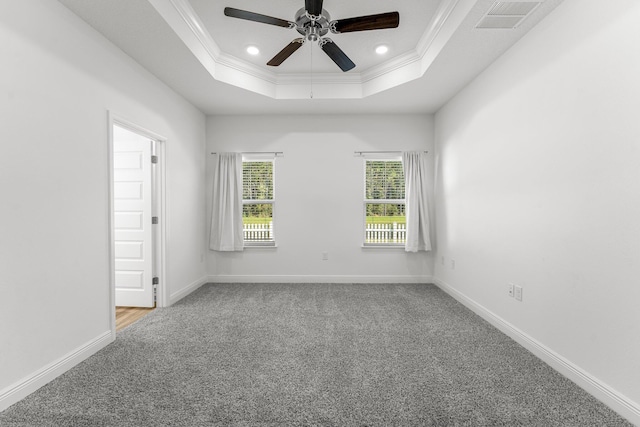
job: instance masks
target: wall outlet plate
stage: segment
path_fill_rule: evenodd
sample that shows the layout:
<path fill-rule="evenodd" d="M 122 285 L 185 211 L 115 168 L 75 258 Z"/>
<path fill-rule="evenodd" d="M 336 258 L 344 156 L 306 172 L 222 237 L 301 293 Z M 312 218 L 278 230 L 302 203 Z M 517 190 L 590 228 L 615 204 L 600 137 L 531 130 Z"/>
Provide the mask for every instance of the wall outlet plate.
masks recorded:
<path fill-rule="evenodd" d="M 521 286 L 515 286 L 515 299 L 519 301 L 522 301 L 523 294 L 523 290 Z"/>
<path fill-rule="evenodd" d="M 514 285 L 513 283 L 509 283 L 508 286 L 508 293 L 509 297 L 514 297 Z"/>

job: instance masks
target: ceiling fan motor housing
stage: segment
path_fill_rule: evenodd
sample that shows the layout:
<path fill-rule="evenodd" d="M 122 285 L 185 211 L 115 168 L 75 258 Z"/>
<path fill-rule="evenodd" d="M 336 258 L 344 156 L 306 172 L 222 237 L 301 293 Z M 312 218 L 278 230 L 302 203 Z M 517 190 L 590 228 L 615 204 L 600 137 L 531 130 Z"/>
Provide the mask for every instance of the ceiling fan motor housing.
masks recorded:
<path fill-rule="evenodd" d="M 324 8 L 319 16 L 315 16 L 308 14 L 305 8 L 301 8 L 296 12 L 295 17 L 296 30 L 308 40 L 312 42 L 318 41 L 323 36 L 329 32 L 330 20 L 330 15 Z"/>

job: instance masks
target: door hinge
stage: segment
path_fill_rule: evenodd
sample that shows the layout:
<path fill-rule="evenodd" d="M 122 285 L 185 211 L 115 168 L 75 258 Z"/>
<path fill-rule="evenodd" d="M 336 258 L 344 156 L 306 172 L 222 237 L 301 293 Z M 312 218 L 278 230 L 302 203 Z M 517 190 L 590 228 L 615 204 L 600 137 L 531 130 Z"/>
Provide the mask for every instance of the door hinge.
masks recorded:
<path fill-rule="evenodd" d="M 158 156 L 156 155 L 152 155 L 151 158 L 151 163 L 156 164 L 158 163 Z"/>
<path fill-rule="evenodd" d="M 158 224 L 158 218 L 159 217 L 156 216 L 152 217 L 152 224 Z"/>
<path fill-rule="evenodd" d="M 159 278 L 157 277 L 153 277 L 152 282 L 152 287 L 153 301 L 154 307 L 156 307 L 157 301 L 157 285 L 159 285 Z"/>

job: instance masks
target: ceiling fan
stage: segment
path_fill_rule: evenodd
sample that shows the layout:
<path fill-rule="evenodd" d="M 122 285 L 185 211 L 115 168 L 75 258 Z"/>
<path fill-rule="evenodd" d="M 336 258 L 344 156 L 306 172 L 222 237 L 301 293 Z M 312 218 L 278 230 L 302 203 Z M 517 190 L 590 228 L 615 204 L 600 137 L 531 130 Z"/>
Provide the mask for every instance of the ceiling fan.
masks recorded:
<path fill-rule="evenodd" d="M 266 65 L 273 66 L 279 66 L 307 41 L 313 42 L 317 41 L 320 47 L 336 64 L 344 72 L 354 69 L 355 65 L 349 57 L 329 38 L 324 36 L 329 32 L 335 34 L 392 28 L 397 28 L 399 24 L 399 12 L 393 12 L 335 20 L 331 20 L 329 13 L 323 9 L 323 0 L 305 0 L 305 7 L 297 11 L 293 22 L 256 13 L 228 7 L 224 9 L 225 16 L 293 29 L 305 37 L 296 38 L 270 60 Z"/>

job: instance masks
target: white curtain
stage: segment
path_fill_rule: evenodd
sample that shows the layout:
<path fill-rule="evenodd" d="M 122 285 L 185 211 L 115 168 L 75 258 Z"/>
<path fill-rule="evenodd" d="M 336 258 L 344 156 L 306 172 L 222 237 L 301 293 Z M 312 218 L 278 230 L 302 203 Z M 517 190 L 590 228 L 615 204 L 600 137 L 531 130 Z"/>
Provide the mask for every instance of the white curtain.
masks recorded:
<path fill-rule="evenodd" d="M 215 155 L 215 168 L 213 182 L 213 199 L 210 240 L 210 249 L 218 251 L 243 251 L 242 196 L 242 153 L 221 153 Z"/>
<path fill-rule="evenodd" d="M 427 251 L 431 250 L 430 232 L 428 200 L 427 193 L 430 181 L 427 172 L 427 155 L 423 152 L 404 152 L 402 157 L 405 180 L 406 217 L 407 229 L 405 249 L 408 252 Z"/>

